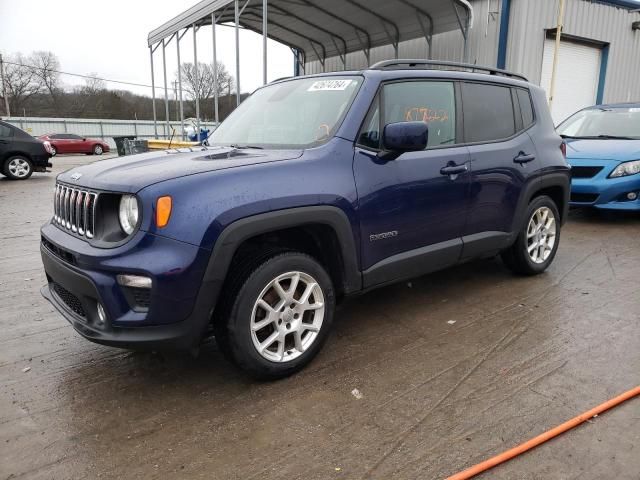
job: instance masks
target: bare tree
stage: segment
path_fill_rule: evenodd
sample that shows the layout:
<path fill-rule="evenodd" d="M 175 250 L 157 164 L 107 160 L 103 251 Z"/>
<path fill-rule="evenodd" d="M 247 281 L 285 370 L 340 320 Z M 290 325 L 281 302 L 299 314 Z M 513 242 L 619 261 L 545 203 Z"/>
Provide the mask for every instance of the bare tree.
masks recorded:
<path fill-rule="evenodd" d="M 217 75 L 218 85 L 218 94 L 222 96 L 230 92 L 234 82 L 232 77 L 222 63 L 218 62 L 216 69 L 213 64 L 207 64 L 198 62 L 197 81 L 195 69 L 193 63 L 183 63 L 181 69 L 183 88 L 186 92 L 189 100 L 195 100 L 196 96 L 200 99 L 213 98 L 215 89 L 214 75 Z"/>
<path fill-rule="evenodd" d="M 5 81 L 6 93 L 9 98 L 10 107 L 12 111 L 17 112 L 21 110 L 29 99 L 35 95 L 42 92 L 42 85 L 40 79 L 36 74 L 30 63 L 26 57 L 20 53 L 8 56 L 5 66 Z"/>
<path fill-rule="evenodd" d="M 105 81 L 97 77 L 98 74 L 94 72 L 88 73 L 86 78 L 84 79 L 85 83 L 80 89 L 80 93 L 87 95 L 96 95 L 102 91 L 106 90 L 106 86 Z"/>
<path fill-rule="evenodd" d="M 57 98 L 61 92 L 59 77 L 60 64 L 56 55 L 51 52 L 45 51 L 35 51 L 29 56 L 28 61 L 33 68 L 35 74 L 39 80 L 43 90 L 48 93 L 54 106 L 58 104 Z"/>

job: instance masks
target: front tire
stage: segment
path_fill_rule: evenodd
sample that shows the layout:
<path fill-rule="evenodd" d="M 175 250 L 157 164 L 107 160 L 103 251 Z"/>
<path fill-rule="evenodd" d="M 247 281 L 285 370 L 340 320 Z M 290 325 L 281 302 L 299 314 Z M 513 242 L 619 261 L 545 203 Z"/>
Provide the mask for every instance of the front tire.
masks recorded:
<path fill-rule="evenodd" d="M 51 156 L 54 157 L 57 155 L 57 148 L 56 150 L 55 146 L 52 145 L 50 146 L 51 150 Z"/>
<path fill-rule="evenodd" d="M 26 180 L 33 174 L 33 166 L 31 161 L 27 158 L 23 156 L 16 155 L 8 158 L 4 165 L 3 173 L 9 178 L 13 180 Z"/>
<path fill-rule="evenodd" d="M 286 252 L 273 255 L 242 272 L 237 272 L 231 280 L 231 286 L 224 292 L 227 302 L 216 321 L 216 338 L 221 350 L 230 360 L 253 376 L 260 379 L 275 379 L 285 377 L 299 371 L 314 358 L 326 340 L 331 327 L 335 306 L 335 295 L 331 279 L 323 267 L 313 258 L 300 252 Z"/>
<path fill-rule="evenodd" d="M 550 197 L 542 195 L 533 199 L 528 206 L 524 224 L 514 244 L 508 249 L 502 252 L 502 259 L 509 268 L 516 273 L 524 275 L 535 275 L 544 272 L 552 262 L 556 254 L 559 245 L 561 228 L 560 217 L 556 204 Z"/>
<path fill-rule="evenodd" d="M 103 148 L 101 145 L 95 144 L 92 150 L 93 155 L 102 155 L 103 153 Z"/>

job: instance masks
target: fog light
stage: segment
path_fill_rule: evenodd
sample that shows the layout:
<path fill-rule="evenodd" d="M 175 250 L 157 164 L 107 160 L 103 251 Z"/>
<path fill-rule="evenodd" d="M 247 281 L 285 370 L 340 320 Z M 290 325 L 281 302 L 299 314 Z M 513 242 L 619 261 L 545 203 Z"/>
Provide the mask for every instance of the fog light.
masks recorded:
<path fill-rule="evenodd" d="M 102 305 L 101 305 L 98 301 L 97 306 L 98 324 L 102 325 L 103 324 L 105 323 L 106 319 L 106 314 Z"/>
<path fill-rule="evenodd" d="M 118 274 L 117 277 L 117 282 L 122 286 L 126 287 L 139 288 L 143 288 L 150 289 L 152 285 L 152 282 L 151 278 L 145 276 L 124 274 Z"/>
<path fill-rule="evenodd" d="M 638 198 L 638 194 L 635 192 L 629 192 L 627 195 L 627 199 L 632 201 L 637 199 Z"/>

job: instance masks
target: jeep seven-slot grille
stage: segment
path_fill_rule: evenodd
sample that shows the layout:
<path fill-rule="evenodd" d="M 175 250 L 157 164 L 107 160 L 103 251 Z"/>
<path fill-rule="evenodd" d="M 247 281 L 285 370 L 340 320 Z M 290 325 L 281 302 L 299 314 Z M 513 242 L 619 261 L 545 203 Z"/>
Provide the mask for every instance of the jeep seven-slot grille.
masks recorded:
<path fill-rule="evenodd" d="M 98 194 L 85 190 L 57 184 L 55 189 L 54 200 L 54 222 L 60 227 L 69 230 L 74 233 L 90 239 L 93 238 L 95 231 L 95 211 Z"/>

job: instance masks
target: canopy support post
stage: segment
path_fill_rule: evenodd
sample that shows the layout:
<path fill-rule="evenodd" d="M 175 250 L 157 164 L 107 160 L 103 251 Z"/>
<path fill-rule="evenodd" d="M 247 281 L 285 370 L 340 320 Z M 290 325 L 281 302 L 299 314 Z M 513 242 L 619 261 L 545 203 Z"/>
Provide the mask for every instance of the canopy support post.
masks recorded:
<path fill-rule="evenodd" d="M 163 71 L 164 83 L 164 88 L 165 110 L 165 138 L 168 138 L 170 127 L 169 111 L 168 92 L 167 80 L 166 61 L 166 43 L 163 38 L 162 45 Z"/>
<path fill-rule="evenodd" d="M 154 135 L 155 139 L 158 139 L 157 124 L 157 118 L 155 96 L 155 80 L 154 69 L 153 54 L 154 50 L 151 46 L 149 47 L 150 57 L 151 75 L 152 97 L 153 122 L 154 126 Z"/>
<path fill-rule="evenodd" d="M 262 32 L 263 36 L 263 85 L 267 85 L 267 43 L 268 13 L 268 0 L 263 0 L 262 6 L 263 12 Z"/>
<path fill-rule="evenodd" d="M 214 75 L 214 117 L 216 124 L 216 129 L 219 122 L 219 94 L 218 73 L 217 56 L 216 33 L 216 27 L 217 19 L 213 13 L 211 14 L 212 30 L 213 61 Z"/>
<path fill-rule="evenodd" d="M 182 69 L 180 53 L 180 36 L 179 31 L 176 39 L 177 51 L 178 73 L 178 84 L 179 106 L 179 113 L 181 129 L 181 138 L 184 142 L 184 110 L 183 106 L 182 83 L 182 78 L 181 69 Z"/>
<path fill-rule="evenodd" d="M 198 141 L 200 137 L 200 118 L 199 97 L 199 93 L 200 88 L 198 74 L 197 44 L 197 28 L 196 24 L 193 24 L 193 45 L 194 53 L 193 51 L 194 59 L 194 89 L 195 99 L 196 121 L 196 137 Z"/>
<path fill-rule="evenodd" d="M 236 63 L 236 101 L 237 107 L 240 103 L 240 57 L 239 34 L 239 20 L 240 16 L 239 7 L 239 0 L 234 0 L 235 27 L 235 31 Z"/>
<path fill-rule="evenodd" d="M 461 32 L 463 37 L 463 62 L 468 63 L 469 52 L 468 49 L 468 34 L 470 19 L 468 16 L 463 25 L 463 23 L 455 0 L 451 0 L 458 23 Z"/>

